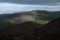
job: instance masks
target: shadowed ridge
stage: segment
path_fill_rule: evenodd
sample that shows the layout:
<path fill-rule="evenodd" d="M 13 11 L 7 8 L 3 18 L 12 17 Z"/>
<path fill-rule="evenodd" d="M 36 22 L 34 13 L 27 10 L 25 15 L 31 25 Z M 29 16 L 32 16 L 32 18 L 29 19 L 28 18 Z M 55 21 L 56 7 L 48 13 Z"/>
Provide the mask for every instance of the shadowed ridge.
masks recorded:
<path fill-rule="evenodd" d="M 43 33 L 41 35 L 43 40 L 45 39 L 48 40 L 60 40 L 60 17 L 58 18 L 53 20 L 49 23 L 45 25 L 44 24 L 41 28 L 40 26 L 40 30 L 43 31 L 39 33 Z"/>
<path fill-rule="evenodd" d="M 55 28 L 60 27 L 60 17 L 51 21 L 45 25 L 44 25 L 40 28 L 50 28 L 48 27 L 53 28 L 57 27 Z"/>
<path fill-rule="evenodd" d="M 17 26 L 22 27 L 31 27 L 29 26 L 34 27 L 41 27 L 43 25 L 30 21 L 25 22 L 20 24 L 17 24 Z"/>
<path fill-rule="evenodd" d="M 48 24 L 55 22 L 60 23 L 60 17 L 57 18 L 49 22 Z"/>

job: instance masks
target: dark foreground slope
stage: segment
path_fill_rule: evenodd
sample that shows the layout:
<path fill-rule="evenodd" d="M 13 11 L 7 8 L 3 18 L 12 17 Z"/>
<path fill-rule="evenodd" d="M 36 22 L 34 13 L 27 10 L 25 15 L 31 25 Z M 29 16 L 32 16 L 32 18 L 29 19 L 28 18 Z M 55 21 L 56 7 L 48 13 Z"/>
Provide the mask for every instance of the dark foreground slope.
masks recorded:
<path fill-rule="evenodd" d="M 51 21 L 51 22 L 41 27 L 40 30 L 44 32 L 42 32 L 43 34 L 42 33 L 43 37 L 42 35 L 43 39 L 44 40 L 46 40 L 44 39 L 49 40 L 60 40 L 60 17 L 56 19 Z"/>
<path fill-rule="evenodd" d="M 10 25 L 8 25 L 8 27 L 3 30 L 2 29 L 0 33 L 1 35 L 0 35 L 0 38 L 1 40 L 18 40 L 19 39 L 19 40 L 23 40 L 24 39 L 24 40 L 35 40 L 35 34 L 40 26 L 42 26 L 40 24 L 32 23 L 32 22 L 24 22 L 25 23 L 17 24 L 14 27 Z M 17 38 L 19 38 L 17 39 Z M 11 26 L 11 27 L 10 27 Z"/>
<path fill-rule="evenodd" d="M 0 35 L 1 33 L 0 38 L 2 40 L 60 40 L 60 18 L 56 18 L 58 19 L 53 20 L 49 23 L 45 25 L 42 25 L 30 22 L 26 22 L 19 24 L 14 25 L 16 26 L 7 25 L 10 26 L 12 27 L 8 27 L 3 30 L 3 32 L 1 29 Z"/>

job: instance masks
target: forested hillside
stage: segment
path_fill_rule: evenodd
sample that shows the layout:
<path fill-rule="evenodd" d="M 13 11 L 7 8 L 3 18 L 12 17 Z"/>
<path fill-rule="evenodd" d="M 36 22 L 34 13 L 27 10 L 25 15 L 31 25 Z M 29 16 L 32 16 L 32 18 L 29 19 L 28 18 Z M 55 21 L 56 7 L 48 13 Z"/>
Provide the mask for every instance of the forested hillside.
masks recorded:
<path fill-rule="evenodd" d="M 42 24 L 46 24 L 52 20 L 57 18 L 60 17 L 60 11 L 51 12 L 43 10 L 31 10 L 33 11 L 23 12 L 16 13 L 10 14 L 4 14 L 0 15 L 0 26 L 11 24 L 17 24 L 22 23 L 28 21 L 37 22 L 35 23 Z"/>

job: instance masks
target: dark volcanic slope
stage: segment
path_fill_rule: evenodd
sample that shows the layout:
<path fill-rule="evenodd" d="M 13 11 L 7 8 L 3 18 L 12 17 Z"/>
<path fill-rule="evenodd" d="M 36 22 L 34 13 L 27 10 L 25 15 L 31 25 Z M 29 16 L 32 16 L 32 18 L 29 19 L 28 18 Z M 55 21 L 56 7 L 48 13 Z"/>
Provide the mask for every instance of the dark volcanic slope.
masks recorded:
<path fill-rule="evenodd" d="M 39 29 L 42 30 L 40 31 L 44 31 L 42 32 L 43 34 L 42 35 L 44 39 L 50 40 L 60 40 L 60 17 L 56 19 L 51 21 L 51 22 L 46 25 L 45 25 Z M 44 37 L 45 37 L 46 38 L 44 38 Z"/>
<path fill-rule="evenodd" d="M 32 22 L 25 22 L 20 24 L 17 24 L 15 26 L 12 26 L 12 27 L 8 27 L 4 29 L 3 31 L 1 30 L 2 32 L 0 32 L 1 35 L 1 38 L 0 39 L 2 38 L 4 40 L 4 37 L 7 40 L 7 37 L 8 39 L 10 38 L 11 40 L 15 38 L 15 36 L 20 38 L 24 38 L 29 40 L 32 40 L 35 39 L 35 34 L 40 27 L 40 24 L 32 23 Z M 10 25 L 7 25 L 10 26 Z M 19 35 L 19 36 L 18 36 Z M 9 38 L 8 37 L 9 37 Z M 10 37 L 11 37 L 11 38 Z M 14 38 L 13 37 L 14 37 Z M 26 37 L 26 38 L 25 37 Z"/>

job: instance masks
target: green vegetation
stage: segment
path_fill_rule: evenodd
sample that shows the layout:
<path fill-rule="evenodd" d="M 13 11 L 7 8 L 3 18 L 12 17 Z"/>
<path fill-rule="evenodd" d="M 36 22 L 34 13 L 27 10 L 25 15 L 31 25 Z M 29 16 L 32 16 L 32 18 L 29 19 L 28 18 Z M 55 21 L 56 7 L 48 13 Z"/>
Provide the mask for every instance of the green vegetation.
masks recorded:
<path fill-rule="evenodd" d="M 34 22 L 38 24 L 46 24 L 50 21 L 40 20 L 35 20 L 31 21 Z"/>
<path fill-rule="evenodd" d="M 12 18 L 8 19 L 9 20 L 5 19 L 2 21 L 0 21 L 0 28 L 5 26 L 6 25 L 15 25 L 15 23 L 20 23 L 28 21 L 30 21 L 40 24 L 46 24 L 50 22 L 50 21 L 59 17 L 60 17 L 60 11 L 56 12 L 50 12 L 43 10 L 35 10 L 28 12 L 24 12 L 20 14 L 21 13 L 17 14 L 18 13 L 14 14 L 10 14 L 12 15 Z M 17 16 L 17 17 L 15 16 L 16 14 Z M 20 16 L 18 16 L 18 15 L 19 15 Z M 11 16 L 10 15 L 10 17 L 11 17 Z M 13 16 L 14 16 L 14 17 L 13 18 Z"/>
<path fill-rule="evenodd" d="M 43 10 L 35 10 L 31 11 L 31 12 L 34 17 L 36 17 L 36 19 L 41 20 L 43 20 L 50 21 L 59 17 L 60 17 L 60 11 L 54 12 L 50 12 Z"/>
<path fill-rule="evenodd" d="M 0 24 L 0 28 L 3 28 L 8 25 L 15 25 L 7 20 L 5 21 L 1 21 Z"/>

